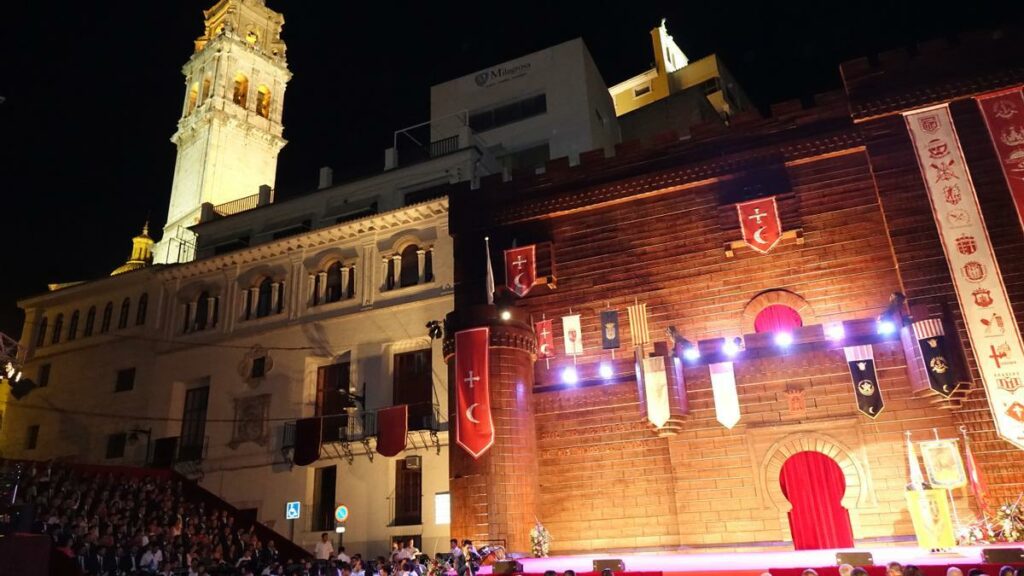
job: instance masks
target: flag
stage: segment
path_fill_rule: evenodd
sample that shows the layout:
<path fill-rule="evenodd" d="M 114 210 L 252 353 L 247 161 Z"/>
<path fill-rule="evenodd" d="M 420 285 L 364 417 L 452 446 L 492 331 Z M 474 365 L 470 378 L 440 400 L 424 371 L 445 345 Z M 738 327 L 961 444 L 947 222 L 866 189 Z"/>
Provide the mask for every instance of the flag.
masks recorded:
<path fill-rule="evenodd" d="M 943 439 L 918 443 L 927 473 L 930 485 L 934 488 L 949 489 L 954 489 L 963 487 L 967 484 L 967 480 L 963 464 L 955 439 Z"/>
<path fill-rule="evenodd" d="M 408 432 L 408 406 L 403 404 L 382 409 L 378 411 L 377 418 L 378 431 L 376 447 L 376 451 L 386 457 L 393 457 L 405 450 Z"/>
<path fill-rule="evenodd" d="M 956 544 L 947 491 L 940 489 L 925 489 L 905 492 L 905 497 L 911 517 L 919 548 L 931 550 L 952 548 Z"/>
<path fill-rule="evenodd" d="M 966 465 L 971 491 L 973 492 L 980 511 L 984 514 L 988 511 L 987 496 L 987 485 L 974 458 L 969 439 L 966 433 L 966 429 L 962 428 L 964 437 L 964 442 L 966 458 Z"/>
<path fill-rule="evenodd" d="M 537 355 L 539 359 L 543 359 L 550 358 L 555 356 L 552 321 L 551 318 L 534 323 L 535 334 L 537 341 Z"/>
<path fill-rule="evenodd" d="M 646 303 L 637 303 L 627 308 L 633 346 L 638 347 L 642 346 L 650 342 L 647 320 Z"/>
<path fill-rule="evenodd" d="M 647 408 L 647 419 L 656 427 L 661 429 L 669 419 L 670 413 L 666 368 L 664 364 L 664 356 L 655 356 L 642 359 L 643 378 Z"/>
<path fill-rule="evenodd" d="M 922 490 L 924 485 L 924 478 L 911 440 L 911 436 L 910 432 L 906 432 L 906 444 L 908 460 L 910 481 L 908 488 L 915 490 Z"/>
<path fill-rule="evenodd" d="M 976 97 L 989 131 L 990 137 L 1000 162 L 1003 174 L 1015 205 L 1019 221 L 1024 227 L 1024 146 L 1024 89 L 1018 86 L 1013 88 Z"/>
<path fill-rule="evenodd" d="M 776 198 L 772 197 L 762 198 L 736 204 L 737 211 L 745 243 L 757 252 L 767 254 L 782 238 L 782 227 L 777 207 Z"/>
<path fill-rule="evenodd" d="M 620 345 L 618 312 L 614 310 L 606 310 L 601 312 L 600 316 L 601 322 L 601 331 L 602 349 L 618 349 Z"/>
<path fill-rule="evenodd" d="M 733 362 L 722 362 L 709 365 L 709 368 L 717 421 L 730 430 L 740 421 L 740 411 L 733 367 Z"/>
<path fill-rule="evenodd" d="M 489 237 L 485 237 L 486 263 L 486 284 L 487 302 L 490 306 L 494 304 L 495 283 L 489 245 Z"/>
<path fill-rule="evenodd" d="M 456 421 L 456 442 L 476 460 L 494 444 L 495 434 L 489 398 L 489 328 L 484 327 L 459 331 L 455 335 Z"/>
<path fill-rule="evenodd" d="M 844 353 L 852 379 L 858 410 L 870 418 L 876 418 L 884 408 L 884 401 L 881 395 L 873 357 L 873 351 L 871 345 L 844 347 Z"/>
<path fill-rule="evenodd" d="M 570 315 L 562 317 L 563 334 L 565 354 L 575 356 L 583 353 L 583 349 L 581 333 L 580 315 Z"/>
<path fill-rule="evenodd" d="M 925 370 L 928 376 L 930 389 L 947 398 L 951 396 L 959 384 L 956 379 L 952 365 L 946 357 L 946 348 L 943 324 L 939 317 L 913 322 L 912 328 L 920 349 Z"/>
<path fill-rule="evenodd" d="M 504 250 L 505 268 L 505 287 L 510 291 L 520 297 L 525 296 L 533 286 L 536 280 L 536 255 L 535 244 L 523 247 Z"/>

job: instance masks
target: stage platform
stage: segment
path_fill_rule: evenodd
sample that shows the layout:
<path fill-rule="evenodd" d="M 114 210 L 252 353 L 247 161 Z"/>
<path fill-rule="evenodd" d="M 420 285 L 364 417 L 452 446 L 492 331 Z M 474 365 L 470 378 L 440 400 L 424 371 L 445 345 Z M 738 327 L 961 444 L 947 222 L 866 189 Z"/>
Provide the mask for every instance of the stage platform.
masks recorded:
<path fill-rule="evenodd" d="M 997 576 L 1000 565 L 986 565 L 982 563 L 982 549 L 1002 547 L 1017 548 L 1021 546 L 994 546 L 958 547 L 947 553 L 933 554 L 919 548 L 911 546 L 801 551 L 737 552 L 665 552 L 651 553 L 567 555 L 539 559 L 531 558 L 519 559 L 523 566 L 523 575 L 541 575 L 548 570 L 554 570 L 560 576 L 567 570 L 573 570 L 580 576 L 593 573 L 593 561 L 603 559 L 621 559 L 626 567 L 626 576 L 677 576 L 701 574 L 710 574 L 714 576 L 757 576 L 770 571 L 773 576 L 799 576 L 804 568 L 813 568 L 822 576 L 838 576 L 838 571 L 835 562 L 837 552 L 872 552 L 875 567 L 864 566 L 872 576 L 884 576 L 886 564 L 893 561 L 920 566 L 925 576 L 945 576 L 948 566 L 959 566 L 966 575 L 970 568 L 980 567 L 990 576 Z M 491 566 L 481 567 L 480 574 L 491 574 Z M 1013 566 L 1024 567 L 1024 563 Z"/>

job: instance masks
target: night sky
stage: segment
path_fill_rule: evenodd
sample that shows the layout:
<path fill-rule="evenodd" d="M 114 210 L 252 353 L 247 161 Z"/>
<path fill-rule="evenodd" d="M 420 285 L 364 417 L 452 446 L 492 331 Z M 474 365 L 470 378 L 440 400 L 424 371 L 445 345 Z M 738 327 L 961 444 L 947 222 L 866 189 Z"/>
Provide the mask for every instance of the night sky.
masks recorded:
<path fill-rule="evenodd" d="M 393 131 L 429 119 L 429 86 L 581 35 L 609 86 L 643 71 L 653 62 L 648 31 L 666 16 L 670 33 L 691 60 L 717 52 L 758 106 L 840 88 L 839 62 L 969 29 L 991 29 L 1024 17 L 1024 2 L 771 2 L 743 3 L 715 1 L 637 2 L 379 2 L 268 0 L 268 5 L 285 14 L 284 36 L 293 77 L 286 95 L 284 120 L 287 145 L 280 155 L 277 183 L 278 201 L 315 189 L 318 166 L 331 165 L 337 181 L 380 171 Z M 83 2 L 15 0 L 0 19 L 5 51 L 0 60 L 0 130 L 0 181 L 3 203 L 3 284 L 0 290 L 0 330 L 17 339 L 22 326 L 16 299 L 46 290 L 46 284 L 102 277 L 129 257 L 131 240 L 148 216 L 155 236 L 164 226 L 176 150 L 170 140 L 179 116 L 185 89 L 180 69 L 193 51 L 192 41 L 202 32 L 202 11 L 216 0 L 126 1 Z"/>

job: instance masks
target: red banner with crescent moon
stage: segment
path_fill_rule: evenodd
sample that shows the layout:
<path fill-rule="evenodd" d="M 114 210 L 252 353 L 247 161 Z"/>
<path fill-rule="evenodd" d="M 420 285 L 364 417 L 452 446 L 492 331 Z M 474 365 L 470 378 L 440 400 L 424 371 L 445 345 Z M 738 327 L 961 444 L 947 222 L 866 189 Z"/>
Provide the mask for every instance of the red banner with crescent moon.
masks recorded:
<path fill-rule="evenodd" d="M 507 289 L 520 297 L 525 296 L 534 285 L 536 278 L 536 254 L 535 245 L 524 246 L 524 247 L 508 249 L 504 251 L 505 263 L 505 285 Z"/>
<path fill-rule="evenodd" d="M 782 238 L 782 227 L 777 207 L 776 198 L 773 196 L 740 203 L 736 205 L 745 243 L 758 253 L 767 254 Z"/>
<path fill-rule="evenodd" d="M 1012 89 L 983 95 L 976 98 L 988 128 L 992 142 L 996 150 L 1004 176 L 1011 193 L 1022 227 L 1024 227 L 1024 88 L 1017 87 Z"/>
<path fill-rule="evenodd" d="M 476 460 L 494 444 L 495 436 L 489 398 L 489 328 L 484 327 L 460 331 L 455 334 L 456 424 L 456 442 Z"/>
<path fill-rule="evenodd" d="M 552 323 L 552 319 L 540 320 L 534 324 L 535 330 L 535 334 L 537 341 L 537 358 L 542 359 L 551 358 L 555 356 L 554 347 L 554 337 Z"/>

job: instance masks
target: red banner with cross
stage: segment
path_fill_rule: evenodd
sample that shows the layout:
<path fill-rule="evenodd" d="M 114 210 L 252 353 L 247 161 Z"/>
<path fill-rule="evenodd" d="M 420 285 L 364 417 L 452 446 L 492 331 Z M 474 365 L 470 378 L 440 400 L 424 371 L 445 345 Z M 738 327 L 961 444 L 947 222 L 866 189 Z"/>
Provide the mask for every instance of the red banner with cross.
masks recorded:
<path fill-rule="evenodd" d="M 489 328 L 484 327 L 459 331 L 455 335 L 456 425 L 456 442 L 475 459 L 479 458 L 493 445 L 495 438 L 494 424 L 492 420 L 489 396 Z"/>
<path fill-rule="evenodd" d="M 536 280 L 536 253 L 535 244 L 523 247 L 508 249 L 504 251 L 505 265 L 505 287 L 519 297 L 524 297 L 533 286 Z"/>
<path fill-rule="evenodd" d="M 782 237 L 782 227 L 775 196 L 740 203 L 736 205 L 745 243 L 759 253 L 766 254 L 776 246 Z"/>

